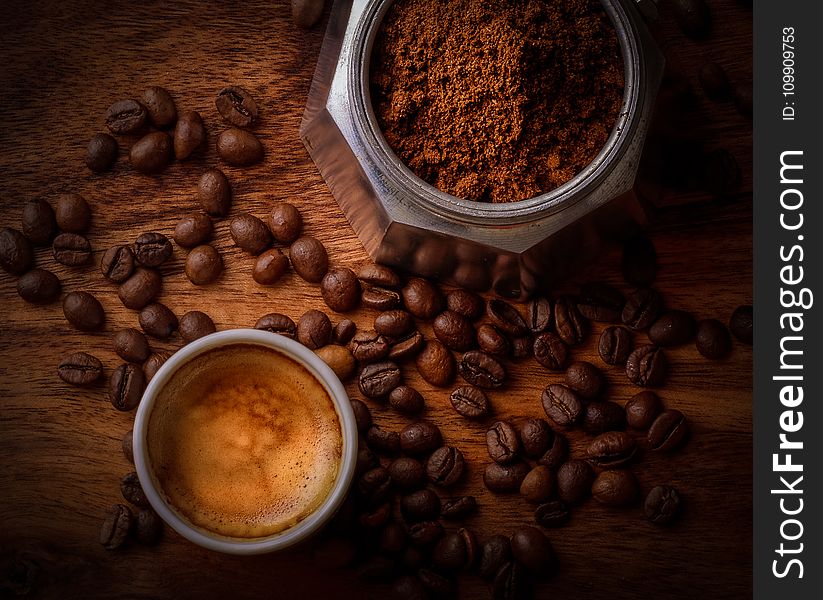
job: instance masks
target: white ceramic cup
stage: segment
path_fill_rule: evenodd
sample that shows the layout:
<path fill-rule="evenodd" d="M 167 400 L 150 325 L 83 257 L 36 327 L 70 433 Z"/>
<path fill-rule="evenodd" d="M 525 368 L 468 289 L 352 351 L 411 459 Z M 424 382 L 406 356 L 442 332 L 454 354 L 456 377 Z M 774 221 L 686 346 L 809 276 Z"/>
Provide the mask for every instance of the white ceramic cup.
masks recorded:
<path fill-rule="evenodd" d="M 272 552 L 293 546 L 317 532 L 336 512 L 344 501 L 354 474 L 358 445 L 356 422 L 347 393 L 340 381 L 330 368 L 312 351 L 295 341 L 274 333 L 251 329 L 232 329 L 208 335 L 185 346 L 169 358 L 156 373 L 147 387 L 137 411 L 133 433 L 133 445 L 136 470 L 145 493 L 152 507 L 165 522 L 185 538 L 203 547 L 220 552 L 245 555 Z M 193 525 L 166 501 L 152 472 L 147 446 L 147 430 L 150 416 L 160 391 L 178 369 L 199 355 L 213 349 L 234 344 L 253 344 L 275 349 L 302 364 L 325 388 L 332 400 L 340 422 L 342 438 L 342 456 L 337 478 L 327 497 L 311 515 L 286 530 L 265 537 L 248 539 L 226 537 Z"/>

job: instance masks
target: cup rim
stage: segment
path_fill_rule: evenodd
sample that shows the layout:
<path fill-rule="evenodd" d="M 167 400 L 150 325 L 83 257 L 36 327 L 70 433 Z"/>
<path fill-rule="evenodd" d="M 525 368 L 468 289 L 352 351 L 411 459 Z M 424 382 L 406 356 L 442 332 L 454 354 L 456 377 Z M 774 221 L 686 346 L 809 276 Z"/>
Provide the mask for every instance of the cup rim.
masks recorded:
<path fill-rule="evenodd" d="M 329 366 L 313 352 L 298 342 L 281 335 L 262 330 L 240 328 L 216 332 L 193 341 L 172 355 L 160 368 L 147 386 L 136 413 L 133 432 L 134 462 L 141 485 L 150 504 L 164 522 L 189 541 L 208 549 L 229 554 L 248 555 L 278 551 L 295 545 L 315 533 L 332 518 L 344 501 L 352 481 L 356 464 L 357 432 L 355 417 L 345 388 Z M 196 526 L 186 519 L 164 499 L 156 484 L 149 464 L 146 440 L 149 418 L 160 391 L 175 372 L 186 363 L 209 350 L 235 344 L 252 344 L 266 347 L 279 351 L 300 363 L 323 385 L 331 398 L 340 422 L 343 447 L 338 475 L 331 490 L 321 504 L 307 517 L 292 527 L 265 537 L 249 539 L 225 537 Z"/>

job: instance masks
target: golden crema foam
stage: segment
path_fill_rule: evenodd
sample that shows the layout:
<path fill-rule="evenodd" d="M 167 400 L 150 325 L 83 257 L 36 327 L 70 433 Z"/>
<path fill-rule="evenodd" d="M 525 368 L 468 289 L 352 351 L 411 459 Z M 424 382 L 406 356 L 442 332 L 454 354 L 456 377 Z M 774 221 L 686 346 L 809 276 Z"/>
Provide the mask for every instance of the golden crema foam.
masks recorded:
<path fill-rule="evenodd" d="M 193 358 L 174 373 L 159 394 L 149 419 L 146 441 L 153 472 L 168 502 L 194 525 L 223 536 L 235 538 L 258 538 L 285 530 L 309 516 L 328 497 L 338 475 L 342 454 L 342 430 L 332 399 L 321 383 L 302 365 L 279 351 L 251 344 L 236 344 L 212 350 Z"/>

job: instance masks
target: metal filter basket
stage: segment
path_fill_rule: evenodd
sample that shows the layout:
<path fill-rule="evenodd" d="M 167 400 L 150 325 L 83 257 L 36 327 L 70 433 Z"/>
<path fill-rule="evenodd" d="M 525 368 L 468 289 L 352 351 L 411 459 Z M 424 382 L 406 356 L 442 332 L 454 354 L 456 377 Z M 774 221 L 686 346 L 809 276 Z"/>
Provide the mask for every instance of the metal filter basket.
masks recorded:
<path fill-rule="evenodd" d="M 663 74 L 664 60 L 645 25 L 634 0 L 601 0 L 618 36 L 624 65 L 624 96 L 620 114 L 608 140 L 594 160 L 574 178 L 550 192 L 519 202 L 495 204 L 464 200 L 440 191 L 415 175 L 390 149 L 379 127 L 370 99 L 369 78 L 372 49 L 380 23 L 393 0 L 336 0 L 331 15 L 300 130 L 301 139 L 363 245 L 375 261 L 480 291 L 491 289 L 503 297 L 523 298 L 554 283 L 572 268 L 596 257 L 605 242 L 620 238 L 646 219 L 633 187 L 655 97 Z"/>

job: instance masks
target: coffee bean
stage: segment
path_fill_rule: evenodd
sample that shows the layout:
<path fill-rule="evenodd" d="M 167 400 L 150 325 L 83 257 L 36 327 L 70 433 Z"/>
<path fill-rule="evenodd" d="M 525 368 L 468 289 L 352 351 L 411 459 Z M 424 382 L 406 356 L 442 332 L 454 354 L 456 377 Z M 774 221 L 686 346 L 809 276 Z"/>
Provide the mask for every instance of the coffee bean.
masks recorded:
<path fill-rule="evenodd" d="M 451 352 L 440 342 L 436 340 L 429 340 L 416 357 L 416 366 L 419 373 L 424 380 L 433 385 L 439 387 L 444 387 L 449 385 L 454 378 L 455 368 L 455 359 Z"/>
<path fill-rule="evenodd" d="M 485 393 L 479 388 L 472 386 L 461 386 L 452 391 L 450 395 L 450 401 L 456 412 L 465 418 L 479 420 L 484 418 L 490 414 L 490 406 L 489 401 Z"/>
<path fill-rule="evenodd" d="M 264 154 L 264 147 L 257 137 L 250 132 L 232 127 L 220 133 L 217 139 L 217 152 L 219 157 L 231 166 L 246 167 L 262 162 Z"/>
<path fill-rule="evenodd" d="M 232 188 L 226 176 L 222 171 L 213 168 L 207 170 L 199 179 L 197 187 L 197 197 L 203 209 L 210 215 L 214 217 L 223 217 L 227 215 L 230 209 L 232 198 Z"/>
<path fill-rule="evenodd" d="M 605 469 L 609 469 L 626 463 L 632 459 L 636 452 L 636 444 L 634 438 L 625 432 L 621 431 L 608 431 L 597 436 L 589 445 L 586 451 L 588 459 L 595 465 Z"/>
<path fill-rule="evenodd" d="M 622 314 L 622 321 L 628 327 L 636 331 L 646 329 L 654 323 L 660 313 L 662 306 L 662 299 L 658 292 L 651 288 L 641 288 L 629 295 Z"/>
<path fill-rule="evenodd" d="M 388 471 L 396 487 L 402 490 L 407 491 L 418 489 L 424 485 L 427 477 L 426 468 L 418 460 L 408 457 L 400 457 L 393 461 L 388 467 Z"/>
<path fill-rule="evenodd" d="M 751 345 L 753 341 L 753 305 L 741 305 L 734 310 L 730 319 L 729 328 L 732 334 L 740 342 Z"/>
<path fill-rule="evenodd" d="M 364 307 L 380 311 L 388 311 L 400 306 L 401 296 L 399 292 L 385 288 L 367 285 L 362 289 L 361 301 Z"/>
<path fill-rule="evenodd" d="M 688 424 L 684 415 L 679 411 L 675 409 L 667 409 L 660 414 L 653 422 L 648 430 L 647 441 L 650 448 L 657 451 L 670 452 L 675 450 L 681 446 L 687 436 L 688 432 Z"/>
<path fill-rule="evenodd" d="M 135 256 L 138 262 L 146 267 L 158 267 L 171 257 L 173 250 L 172 244 L 165 235 L 154 232 L 148 232 L 140 235 L 135 242 Z"/>
<path fill-rule="evenodd" d="M 552 496 L 554 489 L 553 476 L 551 470 L 547 467 L 543 465 L 538 465 L 531 470 L 526 476 L 520 486 L 520 493 L 528 503 L 539 504 L 545 502 Z"/>
<path fill-rule="evenodd" d="M 67 266 L 80 266 L 90 261 L 92 253 L 92 249 L 88 240 L 80 234 L 68 233 L 62 233 L 55 237 L 52 248 L 53 256 L 57 262 Z"/>
<path fill-rule="evenodd" d="M 663 350 L 656 346 L 652 345 L 645 345 L 634 350 L 627 360 L 626 367 L 627 376 L 632 383 L 644 387 L 656 387 L 662 385 L 667 372 L 667 361 Z"/>
<path fill-rule="evenodd" d="M 374 329 L 379 334 L 392 337 L 399 337 L 409 332 L 414 326 L 414 320 L 411 314 L 403 310 L 392 310 L 383 312 L 376 317 L 374 321 Z"/>
<path fill-rule="evenodd" d="M 302 216 L 295 206 L 286 202 L 277 202 L 273 206 L 268 219 L 268 226 L 275 240 L 283 244 L 291 244 L 299 237 L 302 227 Z"/>
<path fill-rule="evenodd" d="M 515 336 L 523 335 L 529 330 L 525 321 L 516 308 L 507 302 L 499 299 L 493 299 L 488 301 L 486 312 L 492 323 L 505 333 Z"/>
<path fill-rule="evenodd" d="M 662 403 L 659 397 L 654 392 L 648 391 L 642 391 L 635 395 L 626 403 L 625 407 L 626 421 L 629 427 L 641 430 L 647 430 L 663 409 Z"/>
<path fill-rule="evenodd" d="M 135 538 L 139 543 L 147 545 L 152 545 L 157 543 L 162 535 L 163 527 L 163 523 L 159 516 L 150 508 L 143 508 L 137 514 L 135 521 L 134 530 Z"/>
<path fill-rule="evenodd" d="M 399 453 L 401 447 L 399 434 L 396 432 L 383 430 L 373 424 L 367 431 L 366 437 L 368 445 L 378 452 L 385 454 L 393 455 Z"/>
<path fill-rule="evenodd" d="M 432 553 L 432 563 L 435 568 L 442 572 L 456 572 L 465 568 L 468 563 L 468 553 L 464 536 L 456 532 L 448 532 L 437 543 Z"/>
<path fill-rule="evenodd" d="M 570 365 L 566 371 L 565 376 L 566 385 L 584 399 L 589 400 L 596 398 L 599 395 L 605 384 L 605 380 L 601 371 L 596 367 L 590 363 L 585 361 L 576 361 Z"/>
<path fill-rule="evenodd" d="M 410 278 L 405 287 L 402 288 L 401 293 L 402 299 L 405 307 L 411 314 L 420 319 L 428 320 L 433 318 L 442 311 L 445 304 L 445 301 L 439 289 L 429 281 L 421 278 Z"/>
<path fill-rule="evenodd" d="M 560 527 L 568 523 L 570 516 L 570 511 L 567 505 L 562 500 L 555 500 L 542 504 L 535 509 L 535 520 L 537 524 L 543 527 L 550 528 Z"/>
<path fill-rule="evenodd" d="M 429 597 L 440 598 L 452 598 L 456 596 L 456 583 L 453 579 L 427 568 L 422 568 L 417 571 L 417 577 L 427 592 Z"/>
<path fill-rule="evenodd" d="M 700 68 L 698 75 L 699 81 L 706 95 L 710 100 L 717 101 L 725 101 L 731 99 L 731 85 L 728 77 L 722 66 L 715 62 L 706 62 Z"/>
<path fill-rule="evenodd" d="M 485 307 L 483 300 L 478 294 L 467 290 L 457 289 L 448 293 L 446 297 L 446 305 L 448 310 L 458 314 L 468 319 L 473 321 L 479 318 L 484 313 Z"/>
<path fill-rule="evenodd" d="M 488 464 L 484 472 L 483 479 L 484 483 L 488 490 L 494 493 L 506 493 L 518 491 L 523 480 L 530 470 L 528 463 L 519 460 L 506 465 L 502 465 L 495 462 Z"/>
<path fill-rule="evenodd" d="M 648 286 L 654 281 L 657 271 L 657 253 L 651 240 L 643 234 L 637 234 L 624 242 L 621 264 L 622 273 L 626 282 L 635 286 Z"/>
<path fill-rule="evenodd" d="M 49 271 L 37 268 L 29 271 L 21 275 L 17 282 L 17 290 L 18 294 L 24 301 L 34 304 L 48 304 L 55 300 L 59 297 L 62 287 L 60 280 L 56 275 Z"/>
<path fill-rule="evenodd" d="M 477 329 L 476 336 L 478 345 L 482 351 L 495 356 L 507 356 L 511 351 L 511 344 L 508 339 L 498 328 L 491 324 L 487 323 L 483 323 Z"/>
<path fill-rule="evenodd" d="M 388 471 L 384 468 L 379 466 L 368 471 L 361 476 L 357 482 L 357 491 L 360 498 L 366 506 L 373 507 L 383 503 L 390 498 L 392 490 L 392 480 Z"/>
<path fill-rule="evenodd" d="M 459 449 L 449 446 L 444 446 L 434 451 L 430 456 L 426 465 L 426 469 L 429 481 L 436 485 L 445 486 L 449 486 L 459 481 L 463 474 L 465 464 L 463 454 Z"/>
<path fill-rule="evenodd" d="M 21 275 L 30 269 L 34 261 L 34 257 L 31 244 L 27 238 L 17 230 L 5 227 L 0 232 L 0 266 L 9 273 L 15 275 Z"/>
<path fill-rule="evenodd" d="M 270 313 L 258 319 L 254 326 L 254 329 L 263 330 L 282 335 L 291 339 L 295 339 L 297 335 L 297 326 L 291 318 L 285 315 L 278 313 Z"/>
<path fill-rule="evenodd" d="M 437 315 L 433 323 L 433 330 L 435 335 L 447 348 L 457 351 L 467 351 L 475 345 L 475 331 L 470 321 L 457 313 L 447 310 Z"/>
<path fill-rule="evenodd" d="M 328 269 L 328 254 L 323 244 L 315 238 L 308 236 L 304 236 L 297 239 L 290 247 L 290 257 L 292 265 L 296 273 L 307 282 L 314 283 L 318 283 L 322 280 Z"/>
<path fill-rule="evenodd" d="M 565 462 L 568 456 L 568 443 L 566 439 L 562 434 L 555 432 L 549 447 L 543 455 L 538 459 L 538 463 L 546 466 L 552 469 L 556 469 Z"/>
<path fill-rule="evenodd" d="M 116 135 L 128 135 L 137 133 L 143 129 L 146 124 L 148 115 L 144 106 L 135 100 L 131 99 L 117 101 L 108 107 L 105 116 L 105 123 L 108 129 Z"/>
<path fill-rule="evenodd" d="M 258 218 L 245 212 L 236 216 L 231 220 L 230 227 L 230 234 L 235 244 L 242 249 L 255 255 L 258 255 L 271 246 L 272 240 L 271 234 L 267 226 Z"/>
<path fill-rule="evenodd" d="M 609 431 L 623 430 L 626 425 L 625 413 L 623 408 L 615 402 L 609 401 L 596 401 L 590 402 L 586 405 L 583 419 L 583 427 L 588 433 L 597 434 Z"/>
<path fill-rule="evenodd" d="M 149 356 L 150 350 L 147 338 L 143 333 L 133 328 L 127 328 L 118 331 L 113 337 L 113 344 L 115 352 L 125 361 L 133 363 L 143 363 Z"/>
<path fill-rule="evenodd" d="M 191 156 L 195 151 L 204 147 L 207 139 L 207 132 L 201 116 L 197 111 L 186 111 L 181 113 L 176 123 L 173 134 L 173 148 L 175 157 L 179 160 L 185 160 Z"/>
<path fill-rule="evenodd" d="M 401 448 L 405 453 L 417 456 L 430 454 L 434 450 L 442 445 L 442 435 L 439 428 L 429 421 L 417 421 L 406 426 L 400 433 L 400 444 Z"/>
<path fill-rule="evenodd" d="M 469 384 L 486 389 L 494 389 L 502 386 L 506 377 L 506 371 L 502 364 L 489 355 L 479 351 L 471 351 L 464 354 L 458 366 L 458 370 L 462 378 Z"/>
<path fill-rule="evenodd" d="M 399 367 L 394 363 L 387 361 L 382 362 L 372 363 L 363 367 L 358 378 L 358 386 L 362 394 L 367 397 L 375 399 L 379 398 L 383 398 L 389 395 L 391 391 L 399 385 L 401 381 L 401 373 Z"/>
<path fill-rule="evenodd" d="M 551 301 L 544 297 L 540 296 L 531 300 L 527 307 L 527 320 L 528 328 L 534 333 L 540 333 L 545 331 L 551 327 L 553 318 Z"/>
<path fill-rule="evenodd" d="M 356 308 L 359 303 L 361 290 L 359 281 L 351 269 L 343 267 L 337 267 L 329 270 L 322 279 L 320 286 L 321 295 L 328 306 L 336 312 L 348 312 Z"/>
<path fill-rule="evenodd" d="M 352 399 L 350 401 L 357 425 L 357 429 L 360 434 L 365 434 L 372 423 L 372 418 L 370 410 L 366 404 L 360 400 Z"/>
<path fill-rule="evenodd" d="M 557 469 L 556 480 L 559 499 L 569 505 L 575 505 L 580 503 L 589 496 L 595 476 L 591 466 L 585 460 L 575 459 L 571 459 L 564 463 Z"/>
<path fill-rule="evenodd" d="M 140 401 L 146 385 L 146 378 L 142 370 L 133 364 L 129 363 L 124 363 L 115 369 L 112 374 L 109 381 L 109 397 L 112 404 L 117 410 L 124 411 L 130 411 L 136 408 Z"/>
<path fill-rule="evenodd" d="M 400 600 L 427 600 L 428 594 L 422 582 L 417 577 L 410 575 L 402 575 L 395 580 L 391 587 L 391 597 Z M 292 6 L 308 6 L 307 0 L 292 0 Z M 293 15 L 299 15 L 302 13 L 293 11 Z M 295 16 L 295 22 L 299 18 L 304 22 L 301 17 Z M 321 15 L 322 13 L 322 5 L 321 7 Z"/>
<path fill-rule="evenodd" d="M 121 479 L 120 487 L 123 498 L 135 506 L 146 508 L 151 507 L 142 487 L 136 472 L 130 472 Z"/>
<path fill-rule="evenodd" d="M 121 446 L 123 453 L 125 457 L 129 463 L 134 464 L 133 441 L 133 430 L 130 430 L 124 434 L 121 442 Z"/>
<path fill-rule="evenodd" d="M 685 35 L 696 40 L 705 40 L 710 36 L 712 29 L 712 21 L 710 9 L 705 0 L 674 0 L 671 5 L 673 15 L 676 21 Z"/>
<path fill-rule="evenodd" d="M 609 285 L 601 282 L 592 282 L 583 285 L 577 304 L 577 308 L 584 317 L 593 321 L 606 322 L 619 322 L 625 302 L 625 299 L 620 291 Z"/>
<path fill-rule="evenodd" d="M 511 549 L 513 558 L 525 567 L 531 573 L 542 578 L 552 577 L 557 569 L 557 559 L 552 544 L 542 531 L 532 526 L 521 526 L 513 532 L 511 539 Z"/>
<path fill-rule="evenodd" d="M 429 489 L 422 489 L 410 493 L 401 497 L 400 504 L 401 512 L 404 518 L 408 522 L 430 521 L 437 518 L 440 512 L 440 498 L 436 493 Z"/>
<path fill-rule="evenodd" d="M 388 339 L 389 347 L 388 358 L 394 361 L 398 361 L 415 356 L 423 348 L 425 341 L 421 333 L 414 329 L 413 331 L 402 336 Z"/>
<path fill-rule="evenodd" d="M 350 319 L 343 319 L 336 324 L 333 330 L 332 339 L 333 342 L 340 345 L 346 345 L 351 341 L 357 330 L 356 324 Z"/>
<path fill-rule="evenodd" d="M 182 218 L 177 224 L 174 230 L 173 239 L 180 246 L 184 248 L 192 248 L 207 242 L 213 233 L 213 224 L 209 216 L 202 212 L 196 212 Z"/>
<path fill-rule="evenodd" d="M 648 336 L 651 342 L 660 346 L 673 346 L 687 343 L 694 338 L 697 327 L 694 317 L 690 314 L 684 311 L 678 310 L 671 310 L 665 312 L 659 317 L 654 322 L 649 329 Z"/>
<path fill-rule="evenodd" d="M 334 344 L 329 344 L 316 350 L 315 353 L 332 369 L 339 379 L 344 380 L 348 379 L 354 372 L 356 368 L 356 363 L 354 357 L 348 349 L 342 346 Z"/>
<path fill-rule="evenodd" d="M 511 462 L 518 457 L 520 449 L 520 442 L 515 428 L 509 423 L 505 421 L 498 421 L 489 428 L 486 433 L 486 442 L 489 455 L 494 461 L 501 464 L 505 464 Z"/>
<path fill-rule="evenodd" d="M 583 405 L 580 398 L 573 390 L 561 384 L 551 384 L 545 388 L 542 394 L 542 404 L 547 416 L 556 424 L 563 427 L 575 425 L 581 418 L 583 413 Z"/>
<path fill-rule="evenodd" d="M 67 233 L 77 233 L 82 234 L 89 228 L 91 221 L 91 209 L 88 203 L 81 195 L 74 193 L 67 193 L 58 196 L 55 208 L 55 219 L 60 230 Z"/>
<path fill-rule="evenodd" d="M 171 137 L 163 132 L 153 132 L 146 135 L 132 145 L 129 154 L 130 163 L 137 171 L 144 174 L 157 174 L 164 170 L 171 162 L 173 158 L 173 143 Z"/>
<path fill-rule="evenodd" d="M 77 352 L 68 356 L 61 361 L 58 366 L 58 376 L 67 383 L 78 386 L 88 385 L 98 380 L 102 374 L 102 364 L 99 359 L 85 352 Z"/>
<path fill-rule="evenodd" d="M 216 108 L 224 120 L 230 124 L 239 127 L 249 127 L 257 120 L 258 112 L 257 105 L 250 93 L 240 86 L 229 86 L 220 90 L 217 95 L 215 102 Z"/>
<path fill-rule="evenodd" d="M 633 348 L 633 342 L 631 333 L 627 328 L 619 326 L 609 326 L 601 334 L 598 344 L 598 351 L 602 360 L 609 365 L 624 365 Z"/>
<path fill-rule="evenodd" d="M 519 436 L 524 456 L 534 459 L 541 457 L 549 448 L 554 434 L 546 421 L 542 419 L 532 418 L 525 421 L 520 425 Z"/>
<path fill-rule="evenodd" d="M 559 337 L 568 345 L 576 345 L 583 341 L 589 330 L 588 322 L 583 317 L 580 313 L 575 302 L 570 297 L 561 297 L 556 300 L 554 306 L 554 319 L 556 331 Z"/>
<path fill-rule="evenodd" d="M 549 332 L 539 334 L 534 340 L 533 345 L 533 351 L 535 359 L 542 365 L 548 369 L 556 371 L 564 369 L 568 360 L 568 348 L 563 340 L 556 334 Z"/>
<path fill-rule="evenodd" d="M 224 267 L 223 260 L 217 249 L 210 245 L 206 244 L 195 247 L 187 255 L 184 268 L 186 276 L 193 284 L 198 286 L 207 285 L 216 281 L 220 276 Z"/>
<path fill-rule="evenodd" d="M 162 366 L 171 356 L 170 352 L 162 351 L 151 353 L 143 365 L 143 372 L 146 383 L 150 382 L 151 380 Z"/>
<path fill-rule="evenodd" d="M 636 504 L 639 492 L 639 486 L 633 474 L 627 470 L 608 470 L 600 473 L 592 484 L 592 496 L 601 504 L 612 507 L 627 507 Z"/>
<path fill-rule="evenodd" d="M 442 503 L 441 514 L 442 518 L 449 520 L 461 520 L 466 518 L 475 513 L 477 509 L 477 503 L 474 496 L 463 496 L 461 497 L 448 499 Z"/>
<path fill-rule="evenodd" d="M 700 321 L 697 327 L 696 344 L 697 350 L 705 357 L 711 359 L 719 359 L 723 358 L 729 354 L 731 350 L 731 337 L 728 330 L 723 323 L 715 319 L 707 319 Z"/>
<path fill-rule="evenodd" d="M 373 363 L 385 359 L 389 352 L 389 344 L 387 339 L 373 331 L 366 331 L 362 330 L 356 332 L 349 344 L 349 348 L 356 360 L 363 364 Z"/>
<path fill-rule="evenodd" d="M 163 304 L 155 302 L 147 305 L 141 310 L 138 316 L 138 320 L 141 327 L 148 335 L 160 339 L 165 339 L 171 336 L 172 333 L 177 330 L 179 323 L 177 318 L 171 310 Z"/>
<path fill-rule="evenodd" d="M 308 348 L 313 350 L 324 346 L 328 344 L 331 338 L 332 325 L 327 315 L 319 310 L 311 309 L 303 314 L 299 320 L 296 329 L 297 340 Z"/>
<path fill-rule="evenodd" d="M 407 386 L 399 386 L 392 390 L 389 396 L 389 402 L 392 407 L 399 412 L 406 415 L 415 415 L 420 413 L 424 407 L 424 400 L 421 394 L 416 390 Z"/>
<path fill-rule="evenodd" d="M 139 102 L 145 107 L 149 119 L 153 125 L 159 129 L 165 129 L 174 124 L 177 119 L 177 110 L 173 99 L 168 91 L 162 87 L 152 86 L 144 91 Z"/>
<path fill-rule="evenodd" d="M 123 283 L 131 276 L 134 271 L 135 265 L 135 258 L 133 252 L 129 246 L 122 245 L 109 248 L 103 255 L 100 266 L 103 276 L 116 283 Z"/>
<path fill-rule="evenodd" d="M 87 167 L 94 173 L 102 173 L 108 171 L 114 166 L 119 154 L 119 148 L 115 138 L 108 134 L 102 133 L 96 133 L 90 140 L 87 146 L 84 160 Z"/>
<path fill-rule="evenodd" d="M 361 527 L 368 529 L 378 529 L 384 526 L 388 521 L 391 516 L 391 503 L 387 501 L 374 507 L 369 507 L 359 515 L 358 520 Z"/>
<path fill-rule="evenodd" d="M 23 207 L 21 222 L 23 234 L 32 244 L 42 246 L 47 245 L 55 235 L 57 228 L 56 217 L 53 209 L 49 203 L 43 199 L 28 201 Z"/>
<path fill-rule="evenodd" d="M 376 454 L 361 439 L 358 444 L 358 448 L 355 469 L 355 475 L 358 476 L 373 468 L 380 466 L 380 461 Z"/>
<path fill-rule="evenodd" d="M 393 522 L 389 522 L 381 531 L 378 540 L 378 548 L 381 553 L 389 555 L 399 555 L 406 549 L 408 538 L 405 528 L 399 523 Z"/>
<path fill-rule="evenodd" d="M 492 584 L 492 596 L 493 600 L 519 600 L 531 597 L 530 587 L 525 568 L 516 561 L 508 561 L 500 567 L 494 577 Z"/>
<path fill-rule="evenodd" d="M 394 289 L 399 288 L 402 284 L 400 276 L 390 268 L 383 265 L 372 263 L 365 263 L 358 269 L 357 276 L 360 281 L 367 285 L 384 288 Z"/>
<path fill-rule="evenodd" d="M 489 538 L 481 545 L 478 571 L 481 577 L 487 580 L 492 579 L 504 564 L 505 564 L 511 559 L 511 547 L 509 538 L 502 535 L 494 535 Z"/>
<path fill-rule="evenodd" d="M 63 301 L 63 309 L 64 315 L 68 322 L 76 328 L 82 331 L 94 331 L 102 329 L 105 321 L 105 313 L 103 308 L 99 301 L 90 293 L 83 291 L 73 291 L 66 295 Z"/>
<path fill-rule="evenodd" d="M 666 525 L 672 523 L 679 513 L 681 501 L 678 493 L 673 487 L 666 485 L 658 485 L 651 490 L 644 501 L 644 512 L 647 519 L 653 523 L 660 525 Z"/>
<path fill-rule="evenodd" d="M 132 527 L 133 518 L 131 510 L 126 506 L 122 504 L 114 504 L 108 509 L 102 525 L 99 537 L 99 541 L 104 548 L 108 550 L 115 550 L 124 545 L 127 540 Z"/>

